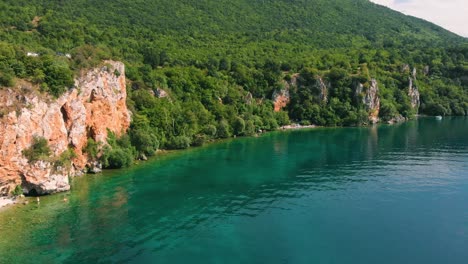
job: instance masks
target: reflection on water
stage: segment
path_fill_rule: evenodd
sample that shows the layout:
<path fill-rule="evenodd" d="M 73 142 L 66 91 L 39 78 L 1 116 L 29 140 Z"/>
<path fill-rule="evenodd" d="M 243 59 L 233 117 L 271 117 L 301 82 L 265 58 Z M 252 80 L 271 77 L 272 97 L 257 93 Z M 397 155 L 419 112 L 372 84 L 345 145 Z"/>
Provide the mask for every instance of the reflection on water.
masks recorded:
<path fill-rule="evenodd" d="M 0 262 L 48 262 L 52 263 L 117 262 L 151 263 L 164 262 L 237 263 L 241 262 L 308 263 L 312 261 L 330 263 L 349 263 L 351 258 L 360 263 L 431 262 L 457 262 L 468 256 L 468 205 L 462 201 L 468 201 L 468 121 L 465 117 L 440 121 L 424 119 L 399 125 L 362 128 L 319 129 L 268 134 L 259 138 L 238 139 L 161 157 L 157 160 L 132 169 L 76 179 L 67 202 L 63 201 L 64 194 L 45 197 L 40 205 L 30 204 L 0 213 Z"/>

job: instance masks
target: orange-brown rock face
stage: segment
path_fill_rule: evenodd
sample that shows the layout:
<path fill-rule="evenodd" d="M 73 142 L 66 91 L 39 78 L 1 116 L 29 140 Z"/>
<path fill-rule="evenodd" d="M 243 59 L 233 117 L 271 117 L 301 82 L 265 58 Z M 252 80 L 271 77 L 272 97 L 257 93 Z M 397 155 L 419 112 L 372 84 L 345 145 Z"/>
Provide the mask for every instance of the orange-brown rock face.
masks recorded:
<path fill-rule="evenodd" d="M 126 105 L 126 86 L 124 65 L 119 62 L 107 61 L 106 66 L 82 72 L 81 76 L 75 80 L 75 88 L 69 91 L 56 100 L 42 96 L 35 92 L 30 92 L 24 95 L 11 89 L 3 91 L 0 95 L 0 108 L 3 116 L 0 116 L 0 195 L 5 195 L 18 185 L 22 186 L 25 192 L 44 194 L 68 190 L 70 188 L 68 177 L 80 173 L 85 167 L 88 162 L 88 158 L 82 151 L 90 137 L 99 142 L 105 142 L 107 138 L 107 131 L 109 130 L 119 135 L 125 132 L 130 124 L 130 114 Z M 35 136 L 44 137 L 48 141 L 54 157 L 58 156 L 69 148 L 73 149 L 77 155 L 72 164 L 71 169 L 55 168 L 50 162 L 40 161 L 32 164 L 22 155 L 22 151 L 30 147 Z"/>
<path fill-rule="evenodd" d="M 286 107 L 290 100 L 289 90 L 285 89 L 278 91 L 273 94 L 274 110 L 275 112 L 279 112 L 280 111 L 285 107 Z"/>
<path fill-rule="evenodd" d="M 296 86 L 297 84 L 297 80 L 299 76 L 297 73 L 292 75 L 290 80 L 289 81 L 283 80 L 283 84 L 284 88 L 279 90 L 274 91 L 272 99 L 274 104 L 274 111 L 277 112 L 281 111 L 290 101 L 290 94 L 289 92 L 291 88 Z"/>

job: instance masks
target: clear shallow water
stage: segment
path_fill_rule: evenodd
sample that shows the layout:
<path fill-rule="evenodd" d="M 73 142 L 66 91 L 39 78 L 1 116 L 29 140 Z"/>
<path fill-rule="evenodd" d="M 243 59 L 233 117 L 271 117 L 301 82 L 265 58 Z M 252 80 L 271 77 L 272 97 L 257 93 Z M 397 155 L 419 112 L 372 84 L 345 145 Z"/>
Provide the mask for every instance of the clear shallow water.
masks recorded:
<path fill-rule="evenodd" d="M 468 118 L 445 119 L 441 121 L 427 118 L 399 125 L 364 128 L 330 128 L 274 133 L 257 138 L 247 138 L 218 143 L 206 147 L 170 154 L 131 169 L 74 179 L 72 193 L 43 197 L 40 204 L 20 205 L 0 213 L 0 263 L 297 263 L 466 263 L 468 256 Z"/>

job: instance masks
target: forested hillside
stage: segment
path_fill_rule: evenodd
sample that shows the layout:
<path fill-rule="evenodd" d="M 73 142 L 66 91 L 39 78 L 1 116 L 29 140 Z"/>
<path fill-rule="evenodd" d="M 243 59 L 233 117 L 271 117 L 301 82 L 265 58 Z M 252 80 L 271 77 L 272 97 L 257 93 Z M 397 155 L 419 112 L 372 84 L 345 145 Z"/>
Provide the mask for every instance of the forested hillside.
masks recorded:
<path fill-rule="evenodd" d="M 369 111 L 362 102 L 363 93 L 372 85 L 372 78 L 378 81 L 378 93 L 381 102 L 379 120 L 387 121 L 400 116 L 411 118 L 416 112 L 433 115 L 466 115 L 468 111 L 468 41 L 433 24 L 398 13 L 365 0 L 141 0 L 130 1 L 118 0 L 0 0 L 0 86 L 13 87 L 20 80 L 27 80 L 43 91 L 57 97 L 73 86 L 73 76 L 81 69 L 95 66 L 105 59 L 123 60 L 127 67 L 127 77 L 131 80 L 129 105 L 133 112 L 133 123 L 128 137 L 110 140 L 113 149 L 125 149 L 129 157 L 153 154 L 157 147 L 177 149 L 202 144 L 208 140 L 233 136 L 253 135 L 260 130 L 272 130 L 291 121 L 324 125 L 362 125 L 368 123 Z M 274 111 L 272 95 L 290 85 L 291 102 L 279 112 Z M 421 92 L 421 102 L 414 108 L 408 90 L 411 82 Z M 327 87 L 327 100 L 321 100 L 313 84 L 320 79 Z M 298 83 L 291 81 L 297 77 Z"/>

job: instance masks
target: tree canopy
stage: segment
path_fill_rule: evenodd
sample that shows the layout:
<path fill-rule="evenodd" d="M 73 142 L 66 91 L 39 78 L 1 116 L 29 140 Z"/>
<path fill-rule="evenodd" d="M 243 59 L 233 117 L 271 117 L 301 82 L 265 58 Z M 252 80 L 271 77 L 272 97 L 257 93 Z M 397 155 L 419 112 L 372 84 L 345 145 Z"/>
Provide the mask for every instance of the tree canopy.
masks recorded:
<path fill-rule="evenodd" d="M 0 87 L 14 86 L 16 79 L 25 79 L 38 86 L 43 92 L 58 96 L 73 85 L 73 77 L 80 69 L 94 67 L 104 59 L 123 60 L 127 67 L 127 76 L 131 81 L 129 88 L 129 105 L 135 115 L 128 139 L 114 145 L 114 151 L 106 156 L 108 167 L 127 166 L 129 156 L 152 155 L 157 148 L 183 148 L 193 145 L 200 145 L 209 139 L 253 134 L 261 130 L 271 130 L 293 121 L 323 125 L 365 125 L 368 114 L 355 87 L 361 83 L 366 90 L 372 78 L 378 79 L 381 102 L 380 119 L 388 120 L 399 115 L 410 118 L 415 112 L 434 115 L 468 115 L 468 41 L 429 22 L 402 14 L 364 0 L 343 1 L 337 0 L 144 0 L 131 1 L 117 0 L 5 0 L 0 2 Z M 291 103 L 279 113 L 274 112 L 272 97 L 275 92 L 284 88 L 296 72 L 300 76 L 297 84 L 290 87 Z M 408 91 L 410 77 L 421 93 L 420 109 L 412 109 Z M 321 100 L 315 82 L 319 78 L 328 84 L 328 101 Z M 134 146 L 130 152 L 120 151 L 128 145 Z M 413 68 L 417 71 L 417 78 L 412 77 Z"/>

